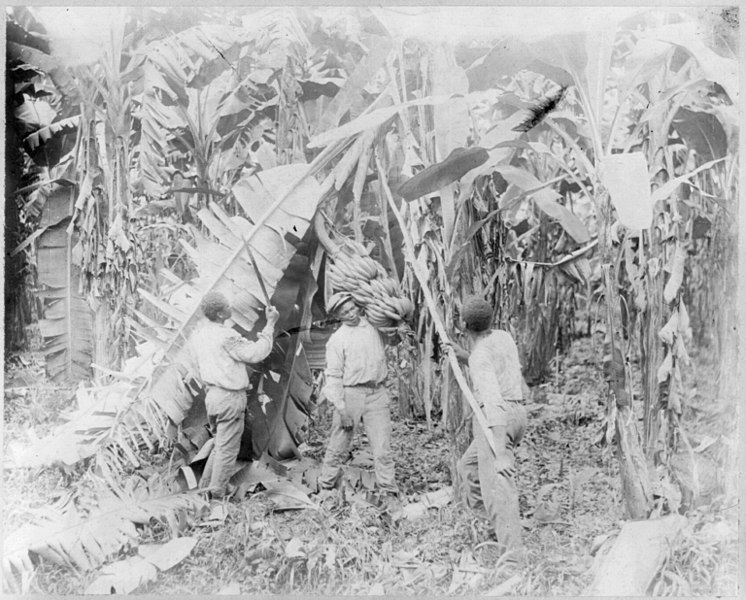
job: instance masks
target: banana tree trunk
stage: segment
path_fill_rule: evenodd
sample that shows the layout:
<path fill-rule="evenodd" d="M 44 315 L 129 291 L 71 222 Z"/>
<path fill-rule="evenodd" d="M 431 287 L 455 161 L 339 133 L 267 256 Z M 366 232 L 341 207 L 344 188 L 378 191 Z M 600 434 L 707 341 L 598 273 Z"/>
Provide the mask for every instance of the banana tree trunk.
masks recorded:
<path fill-rule="evenodd" d="M 108 369 L 113 369 L 117 368 L 113 357 L 110 333 L 114 325 L 110 309 L 106 298 L 100 297 L 94 297 L 91 295 L 93 307 L 93 316 L 92 357 L 94 365 L 102 366 Z M 94 368 L 93 373 L 94 381 L 98 384 L 104 384 L 104 377 L 101 371 Z"/>
<path fill-rule="evenodd" d="M 13 255 L 6 252 L 5 257 L 4 303 L 5 350 L 7 356 L 11 350 L 23 347 L 25 340 L 24 326 L 31 320 L 26 317 L 30 311 L 24 310 L 25 298 L 27 294 L 23 273 L 25 268 L 24 253 L 18 253 Z M 14 126 L 11 106 L 9 102 L 6 106 L 6 121 L 9 125 L 6 129 L 6 173 L 5 180 L 6 198 L 5 221 L 6 248 L 13 248 L 21 242 L 21 229 L 19 211 L 14 194 L 18 188 L 18 184 L 21 179 L 23 168 L 23 161 L 19 137 Z M 6 78 L 6 97 L 12 97 L 8 91 L 10 78 Z"/>
<path fill-rule="evenodd" d="M 737 224 L 728 229 L 727 242 L 728 249 L 726 253 L 723 292 L 725 302 L 719 306 L 725 307 L 720 324 L 719 339 L 721 340 L 718 396 L 724 400 L 725 406 L 737 407 L 739 400 L 740 364 L 742 363 L 743 349 L 739 349 L 739 308 L 743 303 L 742 297 L 739 305 L 738 281 L 738 268 L 737 251 L 738 247 L 737 232 Z M 724 481 L 725 492 L 731 497 L 738 497 L 739 451 L 740 445 L 736 443 L 735 447 L 724 455 L 723 472 L 729 474 Z M 737 216 L 731 223 L 739 223 Z M 734 212 L 738 212 L 737 205 Z"/>
<path fill-rule="evenodd" d="M 617 316 L 620 310 L 620 302 L 616 287 L 617 275 L 615 271 L 610 234 L 611 223 L 608 196 L 604 196 L 600 202 L 602 221 L 601 244 L 607 335 L 605 351 L 604 367 L 608 385 L 608 414 L 614 415 L 616 453 L 619 464 L 626 516 L 631 519 L 645 519 L 649 515 L 652 501 L 650 480 L 642 447 L 631 396 L 627 384 L 628 380 L 625 365 L 621 321 Z"/>
<path fill-rule="evenodd" d="M 718 328 L 717 335 L 719 342 L 720 375 L 718 390 L 718 396 L 729 402 L 734 401 L 738 397 L 739 373 L 739 352 L 738 327 L 739 315 L 738 307 L 743 304 L 742 298 L 739 305 L 738 282 L 738 249 L 739 245 L 738 240 L 739 206 L 737 202 L 732 202 L 733 219 L 727 219 L 723 226 L 721 246 L 723 266 L 721 279 L 715 285 L 719 299 L 716 305 L 723 308 L 717 323 Z"/>
<path fill-rule="evenodd" d="M 661 425 L 662 414 L 659 405 L 659 386 L 657 371 L 662 359 L 662 351 L 661 344 L 658 334 L 663 325 L 663 316 L 661 308 L 664 304 L 663 299 L 663 291 L 662 272 L 655 273 L 648 269 L 645 274 L 645 288 L 648 300 L 645 308 L 641 314 L 640 332 L 641 368 L 643 380 L 644 444 L 644 451 L 646 456 L 652 457 L 656 449 L 655 445 L 658 438 Z M 660 258 L 660 241 L 652 228 L 645 247 L 649 259 Z"/>

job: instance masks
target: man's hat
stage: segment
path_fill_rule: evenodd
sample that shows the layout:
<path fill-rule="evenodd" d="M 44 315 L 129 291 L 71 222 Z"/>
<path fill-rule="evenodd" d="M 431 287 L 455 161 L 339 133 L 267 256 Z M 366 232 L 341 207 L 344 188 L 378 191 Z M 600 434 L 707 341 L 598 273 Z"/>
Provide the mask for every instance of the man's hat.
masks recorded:
<path fill-rule="evenodd" d="M 337 311 L 342 305 L 348 301 L 354 301 L 351 295 L 347 292 L 337 292 L 332 295 L 327 302 L 327 308 L 326 306 L 327 313 L 333 313 Z"/>

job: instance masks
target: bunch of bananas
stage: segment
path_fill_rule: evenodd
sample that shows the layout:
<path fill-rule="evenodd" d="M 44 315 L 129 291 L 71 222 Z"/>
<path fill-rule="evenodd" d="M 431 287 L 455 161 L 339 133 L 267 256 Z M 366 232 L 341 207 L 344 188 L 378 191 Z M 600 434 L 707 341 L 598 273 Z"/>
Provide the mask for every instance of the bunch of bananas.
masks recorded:
<path fill-rule="evenodd" d="M 333 256 L 333 264 L 327 265 L 327 277 L 335 291 L 347 291 L 357 303 L 364 307 L 367 319 L 374 327 L 381 328 L 395 327 L 398 323 L 412 316 L 414 306 L 410 300 L 402 296 L 398 283 L 388 275 L 382 265 L 367 255 L 367 251 L 363 245 L 357 242 L 348 240 Z"/>

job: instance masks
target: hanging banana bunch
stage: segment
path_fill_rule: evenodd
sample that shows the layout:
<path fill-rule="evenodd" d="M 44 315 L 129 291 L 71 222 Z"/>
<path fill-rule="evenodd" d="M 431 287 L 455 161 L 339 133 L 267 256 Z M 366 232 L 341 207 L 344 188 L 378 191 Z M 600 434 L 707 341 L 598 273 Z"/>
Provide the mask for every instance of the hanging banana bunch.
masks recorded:
<path fill-rule="evenodd" d="M 383 266 L 368 255 L 368 251 L 363 244 L 343 237 L 340 243 L 331 240 L 321 218 L 316 218 L 317 233 L 332 262 L 327 261 L 326 276 L 334 291 L 347 291 L 365 311 L 367 320 L 376 328 L 392 328 L 412 316 L 414 309 L 412 302 L 403 296 L 398 282 L 389 276 Z"/>

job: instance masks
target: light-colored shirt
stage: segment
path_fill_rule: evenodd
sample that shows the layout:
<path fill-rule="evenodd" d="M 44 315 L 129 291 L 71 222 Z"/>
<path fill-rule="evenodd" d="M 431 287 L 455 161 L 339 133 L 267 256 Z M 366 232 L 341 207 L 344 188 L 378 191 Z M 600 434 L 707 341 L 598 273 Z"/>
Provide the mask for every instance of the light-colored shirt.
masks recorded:
<path fill-rule="evenodd" d="M 387 367 L 384 343 L 380 333 L 365 319 L 361 318 L 359 324 L 354 327 L 344 323 L 329 339 L 326 346 L 325 395 L 337 409 L 344 409 L 344 386 L 351 386 L 364 383 L 383 383 L 387 374 Z"/>
<path fill-rule="evenodd" d="M 468 364 L 475 397 L 484 410 L 485 417 L 489 426 L 504 424 L 505 419 L 506 401 L 518 401 L 522 399 L 522 374 L 517 346 L 510 333 L 500 330 L 492 330 L 489 335 L 476 340 L 469 356 Z"/>
<path fill-rule="evenodd" d="M 274 327 L 266 326 L 259 335 L 256 342 L 250 342 L 230 327 L 216 322 L 207 321 L 197 335 L 193 347 L 197 360 L 201 379 L 204 384 L 217 386 L 230 390 L 242 390 L 248 388 L 249 378 L 244 363 L 258 363 L 268 356 L 272 348 Z"/>

